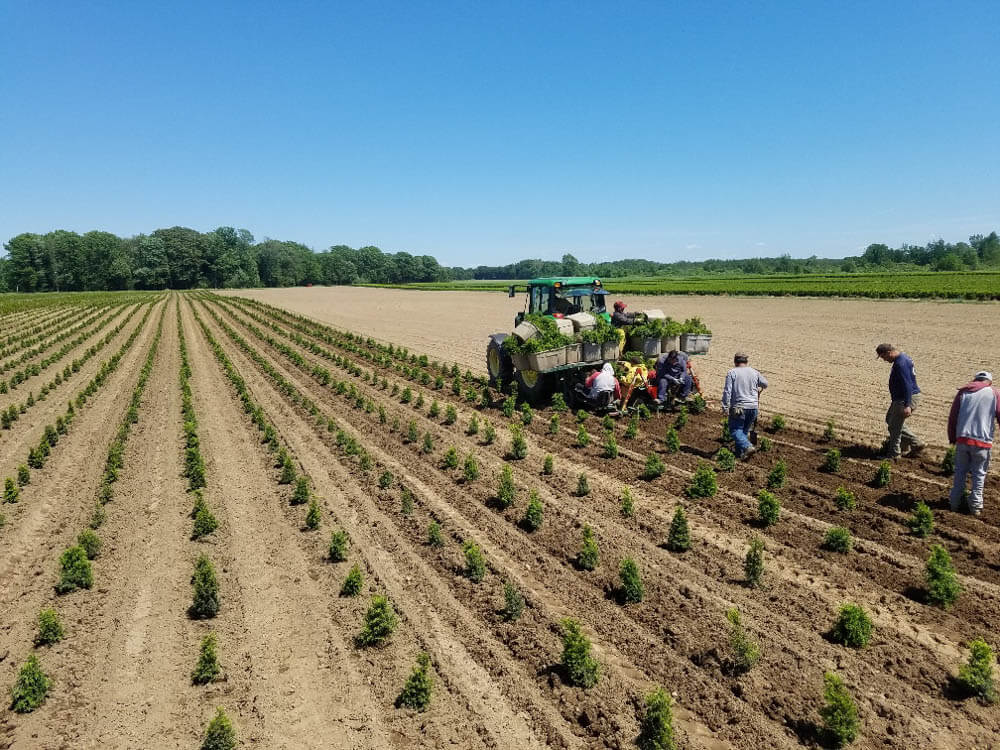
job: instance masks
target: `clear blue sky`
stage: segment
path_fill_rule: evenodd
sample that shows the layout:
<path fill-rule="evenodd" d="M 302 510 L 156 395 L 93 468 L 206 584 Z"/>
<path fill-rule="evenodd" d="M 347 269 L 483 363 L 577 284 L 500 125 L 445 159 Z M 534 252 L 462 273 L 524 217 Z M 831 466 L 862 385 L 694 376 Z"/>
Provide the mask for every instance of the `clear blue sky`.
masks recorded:
<path fill-rule="evenodd" d="M 318 249 L 337 243 L 432 254 L 448 265 L 498 264 L 525 257 L 694 259 L 778 254 L 844 256 L 874 242 L 922 244 L 939 236 L 952 241 L 1000 227 L 1000 2 L 652 2 L 372 2 L 356 3 L 0 2 L 0 242 L 22 231 L 107 229 L 123 236 L 179 224 L 205 231 L 224 224 L 248 228 L 255 236 L 297 240 Z"/>

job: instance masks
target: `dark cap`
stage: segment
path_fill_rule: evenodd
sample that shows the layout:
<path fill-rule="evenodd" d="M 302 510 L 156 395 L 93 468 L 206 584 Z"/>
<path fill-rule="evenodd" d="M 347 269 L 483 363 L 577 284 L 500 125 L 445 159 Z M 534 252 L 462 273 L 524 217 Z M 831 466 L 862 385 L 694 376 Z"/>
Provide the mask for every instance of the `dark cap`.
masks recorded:
<path fill-rule="evenodd" d="M 747 354 L 743 352 L 737 352 L 734 356 L 734 362 L 748 362 L 749 358 Z"/>
<path fill-rule="evenodd" d="M 889 353 L 895 349 L 895 345 L 888 343 L 882 343 L 877 346 L 875 351 L 878 356 Z"/>

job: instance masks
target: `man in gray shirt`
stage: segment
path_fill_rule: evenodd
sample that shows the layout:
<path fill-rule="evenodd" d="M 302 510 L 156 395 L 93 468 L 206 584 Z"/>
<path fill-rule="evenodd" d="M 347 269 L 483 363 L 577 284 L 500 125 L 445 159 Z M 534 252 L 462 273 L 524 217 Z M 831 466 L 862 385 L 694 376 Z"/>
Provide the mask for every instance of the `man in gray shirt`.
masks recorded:
<path fill-rule="evenodd" d="M 739 352 L 734 355 L 734 367 L 728 371 L 725 381 L 722 398 L 722 408 L 724 413 L 728 415 L 729 428 L 735 443 L 737 457 L 745 460 L 756 450 L 749 440 L 749 433 L 757 419 L 759 404 L 759 392 L 769 384 L 762 374 L 748 365 L 748 355 Z"/>

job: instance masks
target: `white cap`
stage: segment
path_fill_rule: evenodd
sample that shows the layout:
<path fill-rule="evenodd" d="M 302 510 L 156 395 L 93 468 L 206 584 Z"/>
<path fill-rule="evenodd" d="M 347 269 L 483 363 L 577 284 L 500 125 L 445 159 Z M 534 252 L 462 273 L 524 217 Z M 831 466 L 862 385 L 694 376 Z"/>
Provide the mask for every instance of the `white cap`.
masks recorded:
<path fill-rule="evenodd" d="M 980 371 L 975 374 L 974 379 L 976 381 L 993 381 L 993 375 L 988 371 Z"/>

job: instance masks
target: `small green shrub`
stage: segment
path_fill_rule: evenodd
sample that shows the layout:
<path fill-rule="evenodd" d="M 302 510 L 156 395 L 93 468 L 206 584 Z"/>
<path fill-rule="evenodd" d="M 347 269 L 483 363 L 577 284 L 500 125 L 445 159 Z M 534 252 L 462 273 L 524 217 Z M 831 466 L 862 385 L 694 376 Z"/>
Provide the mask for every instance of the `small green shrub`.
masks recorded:
<path fill-rule="evenodd" d="M 437 400 L 434 398 L 428 411 L 428 417 L 432 419 L 436 419 L 440 414 L 440 406 Z"/>
<path fill-rule="evenodd" d="M 722 443 L 727 444 L 733 442 L 729 421 L 728 417 L 723 417 L 720 422 L 721 430 L 720 439 Z"/>
<path fill-rule="evenodd" d="M 549 423 L 548 430 L 548 434 L 554 436 L 559 434 L 560 430 L 560 417 L 558 413 L 551 415 Z"/>
<path fill-rule="evenodd" d="M 534 413 L 531 407 L 528 403 L 523 403 L 520 410 L 521 416 L 521 423 L 526 426 L 532 424 Z"/>
<path fill-rule="evenodd" d="M 430 703 L 433 686 L 433 680 L 429 673 L 430 665 L 430 658 L 427 653 L 423 652 L 417 656 L 417 663 L 396 700 L 396 706 L 409 708 L 422 712 L 426 710 Z"/>
<path fill-rule="evenodd" d="M 411 420 L 408 424 L 405 442 L 412 444 L 417 442 L 419 438 L 419 432 L 415 421 Z"/>
<path fill-rule="evenodd" d="M 635 512 L 635 506 L 633 497 L 631 491 L 628 487 L 624 487 L 622 491 L 620 503 L 620 512 L 624 518 L 630 518 L 634 516 Z"/>
<path fill-rule="evenodd" d="M 552 454 L 546 454 L 543 464 L 542 474 L 547 475 L 552 475 L 554 468 L 554 460 Z"/>
<path fill-rule="evenodd" d="M 599 674 L 599 664 L 591 655 L 591 642 L 582 632 L 579 624 L 575 619 L 567 618 L 561 621 L 563 649 L 561 663 L 568 683 L 572 686 L 586 688 L 592 687 L 596 684 Z"/>
<path fill-rule="evenodd" d="M 412 389 L 408 386 L 401 391 L 400 399 L 401 403 L 406 404 L 412 402 Z"/>
<path fill-rule="evenodd" d="M 678 504 L 673 515 L 666 544 L 668 550 L 675 552 L 683 552 L 689 550 L 691 545 L 689 525 L 685 511 L 682 505 Z"/>
<path fill-rule="evenodd" d="M 585 425 L 581 424 L 578 430 L 576 441 L 577 447 L 585 447 L 589 445 L 591 441 L 591 437 L 587 431 Z"/>
<path fill-rule="evenodd" d="M 296 472 L 294 464 L 290 456 L 286 453 L 283 458 L 281 469 L 281 474 L 279 480 L 279 484 L 290 484 L 296 480 Z"/>
<path fill-rule="evenodd" d="M 766 482 L 768 489 L 773 490 L 779 489 L 784 486 L 787 478 L 787 465 L 783 459 L 779 459 L 769 473 Z"/>
<path fill-rule="evenodd" d="M 5 481 L 5 485 L 3 497 L 3 503 L 17 503 L 19 498 L 19 487 L 12 478 L 7 477 Z"/>
<path fill-rule="evenodd" d="M 618 457 L 619 453 L 618 444 L 613 431 L 606 431 L 603 447 L 603 455 L 605 458 L 614 459 Z"/>
<path fill-rule="evenodd" d="M 510 396 L 504 400 L 501 406 L 502 415 L 509 420 L 513 416 L 516 406 L 516 399 L 514 396 Z"/>
<path fill-rule="evenodd" d="M 932 533 L 934 526 L 934 515 L 932 510 L 923 502 L 918 502 L 914 508 L 911 518 L 908 521 L 908 525 L 912 533 L 921 538 L 925 538 Z"/>
<path fill-rule="evenodd" d="M 761 587 L 764 570 L 764 553 L 766 548 L 763 540 L 758 537 L 754 537 L 751 541 L 744 562 L 744 570 L 748 587 Z"/>
<path fill-rule="evenodd" d="M 994 652 L 984 639 L 979 638 L 969 642 L 970 654 L 968 661 L 960 667 L 957 683 L 968 696 L 978 698 L 985 703 L 991 704 L 997 702 L 998 696 L 993 676 Z"/>
<path fill-rule="evenodd" d="M 873 482 L 874 486 L 878 488 L 883 488 L 889 486 L 891 479 L 891 464 L 889 460 L 883 460 L 880 464 L 876 472 Z"/>
<path fill-rule="evenodd" d="M 71 592 L 79 588 L 90 589 L 93 584 L 93 576 L 90 562 L 85 550 L 78 545 L 70 547 L 64 551 L 60 558 L 60 581 L 56 588 L 57 593 L 63 594 Z"/>
<path fill-rule="evenodd" d="M 585 423 L 588 419 L 590 415 L 587 411 L 583 409 L 579 409 L 576 415 L 576 419 L 579 424 Z"/>
<path fill-rule="evenodd" d="M 445 414 L 443 423 L 446 425 L 450 425 L 454 424 L 457 420 L 458 415 L 455 406 L 450 404 L 446 407 Z"/>
<path fill-rule="evenodd" d="M 624 439 L 633 439 L 638 435 L 639 421 L 637 415 L 633 415 L 630 419 L 623 435 Z"/>
<path fill-rule="evenodd" d="M 948 475 L 952 475 L 954 472 L 955 464 L 956 446 L 950 445 L 943 456 L 941 462 L 941 473 Z"/>
<path fill-rule="evenodd" d="M 853 699 L 847 690 L 839 676 L 827 671 L 824 676 L 824 697 L 825 705 L 820 708 L 820 714 L 823 720 L 822 732 L 825 743 L 834 747 L 840 747 L 853 742 L 857 738 L 860 728 L 856 706 Z"/>
<path fill-rule="evenodd" d="M 89 524 L 90 528 L 95 530 L 99 528 L 103 525 L 106 519 L 106 513 L 100 502 L 96 502 Z"/>
<path fill-rule="evenodd" d="M 209 559 L 202 554 L 196 561 L 194 574 L 191 580 L 193 588 L 193 601 L 189 611 L 190 616 L 196 619 L 205 619 L 215 617 L 220 607 L 219 596 L 219 586 L 214 567 Z"/>
<path fill-rule="evenodd" d="M 434 448 L 433 438 L 429 432 L 425 432 L 422 443 L 421 449 L 424 454 L 429 454 L 433 452 Z"/>
<path fill-rule="evenodd" d="M 356 642 L 359 646 L 364 647 L 379 645 L 385 642 L 394 631 L 398 624 L 398 619 L 393 607 L 385 596 L 375 595 L 372 599 L 369 607 L 365 614 L 362 629 L 356 637 Z"/>
<path fill-rule="evenodd" d="M 636 410 L 636 415 L 640 420 L 644 421 L 648 421 L 652 415 L 648 407 L 644 404 L 639 404 Z"/>
<path fill-rule="evenodd" d="M 621 581 L 620 596 L 624 603 L 638 603 L 642 601 L 644 594 L 644 589 L 639 568 L 634 559 L 630 558 L 624 558 L 620 564 L 619 575 Z"/>
<path fill-rule="evenodd" d="M 378 487 L 383 490 L 390 488 L 394 481 L 394 477 L 392 473 L 388 471 L 383 471 L 380 475 L 378 481 Z"/>
<path fill-rule="evenodd" d="M 707 407 L 707 403 L 701 394 L 697 394 L 691 399 L 690 406 L 690 411 L 695 414 L 700 414 L 706 411 Z"/>
<path fill-rule="evenodd" d="M 487 419 L 483 432 L 483 443 L 486 445 L 490 445 L 494 443 L 496 438 L 496 431 L 492 424 Z"/>
<path fill-rule="evenodd" d="M 647 456 L 641 478 L 650 481 L 662 476 L 665 470 L 665 466 L 659 455 L 654 452 L 650 452 Z"/>
<path fill-rule="evenodd" d="M 673 454 L 680 452 L 681 445 L 678 433 L 675 427 L 671 426 L 667 428 L 665 435 L 665 448 L 668 453 Z"/>
<path fill-rule="evenodd" d="M 293 505 L 299 505 L 307 503 L 311 496 L 308 480 L 305 476 L 299 476 L 296 480 L 296 485 L 290 503 Z"/>
<path fill-rule="evenodd" d="M 463 552 L 465 559 L 465 567 L 463 571 L 463 575 L 474 583 L 480 583 L 486 575 L 486 563 L 480 547 L 470 540 L 463 543 Z"/>
<path fill-rule="evenodd" d="M 671 698 L 663 688 L 657 687 L 654 691 L 647 695 L 645 700 L 646 709 L 640 723 L 640 733 L 638 739 L 639 750 L 676 750 L 677 746 L 674 738 L 673 717 L 672 709 L 673 703 Z"/>
<path fill-rule="evenodd" d="M 195 513 L 192 530 L 191 539 L 196 540 L 200 539 L 214 532 L 218 527 L 218 521 L 202 498 L 202 500 Z"/>
<path fill-rule="evenodd" d="M 201 642 L 199 658 L 191 677 L 192 683 L 198 685 L 204 685 L 214 680 L 220 674 L 217 652 L 217 641 L 215 635 L 210 633 Z"/>
<path fill-rule="evenodd" d="M 479 422 L 477 414 L 473 414 L 471 418 L 468 426 L 466 430 L 466 435 L 477 435 L 479 431 Z"/>
<path fill-rule="evenodd" d="M 777 496 L 767 490 L 762 490 L 757 494 L 759 518 L 762 524 L 766 527 L 774 525 L 779 521 L 781 506 L 780 501 Z"/>
<path fill-rule="evenodd" d="M 463 477 L 466 482 L 471 482 L 477 480 L 480 476 L 480 471 L 477 459 L 474 454 L 470 452 L 465 459 L 463 469 Z"/>
<path fill-rule="evenodd" d="M 853 544 L 851 535 L 849 530 L 844 527 L 834 526 L 829 529 L 824 538 L 823 545 L 826 549 L 840 553 L 847 554 L 851 549 Z"/>
<path fill-rule="evenodd" d="M 99 556 L 102 547 L 102 543 L 100 539 L 94 531 L 88 528 L 81 532 L 78 536 L 77 542 L 84 550 L 89 560 L 92 560 Z"/>
<path fill-rule="evenodd" d="M 773 448 L 773 443 L 771 439 L 766 436 L 759 436 L 757 447 L 758 452 L 770 452 Z"/>
<path fill-rule="evenodd" d="M 856 499 L 855 495 L 844 487 L 842 486 L 837 488 L 834 498 L 834 502 L 839 510 L 853 510 L 856 506 Z"/>
<path fill-rule="evenodd" d="M 566 404 L 565 399 L 561 393 L 555 393 L 551 399 L 551 410 L 554 412 L 560 413 L 568 411 L 568 408 Z"/>
<path fill-rule="evenodd" d="M 513 622 L 519 619 L 524 610 L 525 602 L 523 595 L 513 583 L 508 581 L 504 583 L 504 606 L 501 611 L 501 615 L 504 620 L 509 622 Z"/>
<path fill-rule="evenodd" d="M 686 493 L 689 498 L 707 498 L 714 497 L 717 491 L 717 482 L 715 472 L 711 464 L 704 462 L 699 462 L 690 485 L 686 488 Z"/>
<path fill-rule="evenodd" d="M 412 492 L 407 488 L 403 486 L 401 494 L 400 511 L 402 515 L 407 516 L 412 514 L 414 506 L 414 500 Z"/>
<path fill-rule="evenodd" d="M 341 562 L 346 561 L 348 549 L 350 541 L 347 532 L 343 529 L 338 528 L 332 532 L 328 550 L 328 556 L 331 562 Z"/>
<path fill-rule="evenodd" d="M 857 604 L 847 603 L 840 608 L 838 618 L 831 631 L 830 636 L 834 642 L 854 648 L 862 648 L 868 644 L 874 632 L 874 624 L 863 608 Z"/>
<path fill-rule="evenodd" d="M 673 423 L 672 428 L 676 431 L 682 430 L 688 422 L 688 410 L 686 406 L 681 406 Z"/>
<path fill-rule="evenodd" d="M 599 551 L 593 531 L 589 525 L 585 525 L 582 532 L 583 540 L 581 549 L 577 556 L 577 564 L 581 569 L 591 571 L 595 569 L 599 562 Z"/>
<path fill-rule="evenodd" d="M 511 448 L 507 457 L 516 460 L 520 460 L 526 458 L 528 454 L 528 445 L 523 432 L 523 427 L 517 423 L 510 423 L 511 441 Z"/>
<path fill-rule="evenodd" d="M 428 544 L 433 547 L 441 547 L 444 545 L 444 541 L 440 524 L 433 520 L 428 527 Z"/>
<path fill-rule="evenodd" d="M 363 577 L 359 566 L 356 562 L 351 568 L 344 580 L 340 592 L 340 596 L 353 597 L 358 595 L 361 591 L 363 584 Z"/>
<path fill-rule="evenodd" d="M 934 545 L 925 567 L 925 575 L 928 602 L 945 609 L 951 606 L 963 590 L 951 562 L 950 555 L 942 545 Z"/>
<path fill-rule="evenodd" d="M 18 472 L 17 481 L 20 488 L 30 484 L 30 470 L 26 464 L 20 464 L 18 467 Z"/>
<path fill-rule="evenodd" d="M 522 522 L 523 527 L 529 531 L 535 531 L 541 527 L 543 520 L 543 505 L 537 491 L 531 490 L 527 506 Z"/>
<path fill-rule="evenodd" d="M 11 709 L 17 713 L 30 713 L 42 705 L 52 685 L 52 681 L 43 671 L 36 654 L 32 653 L 20 670 L 16 681 L 11 692 L 12 696 Z"/>
<path fill-rule="evenodd" d="M 833 442 L 836 436 L 835 427 L 835 421 L 831 419 L 827 421 L 822 437 L 823 440 L 827 442 Z"/>
<path fill-rule="evenodd" d="M 771 422 L 771 431 L 775 433 L 779 432 L 786 427 L 786 421 L 784 417 L 780 414 L 772 415 Z"/>
<path fill-rule="evenodd" d="M 729 472 L 735 470 L 736 459 L 734 454 L 728 449 L 723 447 L 716 453 L 716 460 L 719 470 Z"/>
<path fill-rule="evenodd" d="M 442 459 L 442 468 L 447 469 L 453 469 L 458 466 L 459 460 L 456 447 L 450 446 L 445 453 L 444 457 Z"/>
<path fill-rule="evenodd" d="M 496 498 L 498 506 L 502 509 L 508 508 L 514 503 L 516 495 L 516 488 L 514 484 L 512 470 L 509 464 L 504 464 L 498 486 Z"/>
<path fill-rule="evenodd" d="M 824 453 L 824 460 L 821 469 L 822 471 L 833 474 L 839 473 L 841 466 L 841 451 L 837 448 L 832 448 Z"/>
<path fill-rule="evenodd" d="M 578 485 L 575 493 L 577 497 L 584 497 L 590 494 L 589 482 L 586 474 L 582 473 L 578 476 Z"/>
<path fill-rule="evenodd" d="M 201 750 L 235 750 L 238 744 L 236 733 L 231 722 L 221 707 L 220 707 L 206 728 L 206 733 L 201 746 Z"/>
<path fill-rule="evenodd" d="M 320 505 L 319 504 L 315 497 L 310 499 L 305 521 L 306 528 L 310 530 L 315 530 L 319 528 L 322 518 Z"/>
<path fill-rule="evenodd" d="M 615 421 L 610 415 L 606 415 L 602 418 L 601 423 L 602 428 L 606 431 L 614 431 L 615 427 Z"/>
<path fill-rule="evenodd" d="M 730 646 L 733 656 L 733 665 L 738 672 L 744 673 L 750 670 L 759 662 L 761 655 L 761 649 L 759 643 L 747 633 L 743 626 L 740 611 L 734 607 L 727 611 L 726 616 L 730 626 Z"/>
<path fill-rule="evenodd" d="M 57 613 L 55 609 L 49 608 L 40 611 L 37 619 L 38 627 L 38 631 L 35 637 L 34 642 L 36 646 L 47 645 L 51 645 L 62 640 L 65 636 L 65 632 Z"/>

